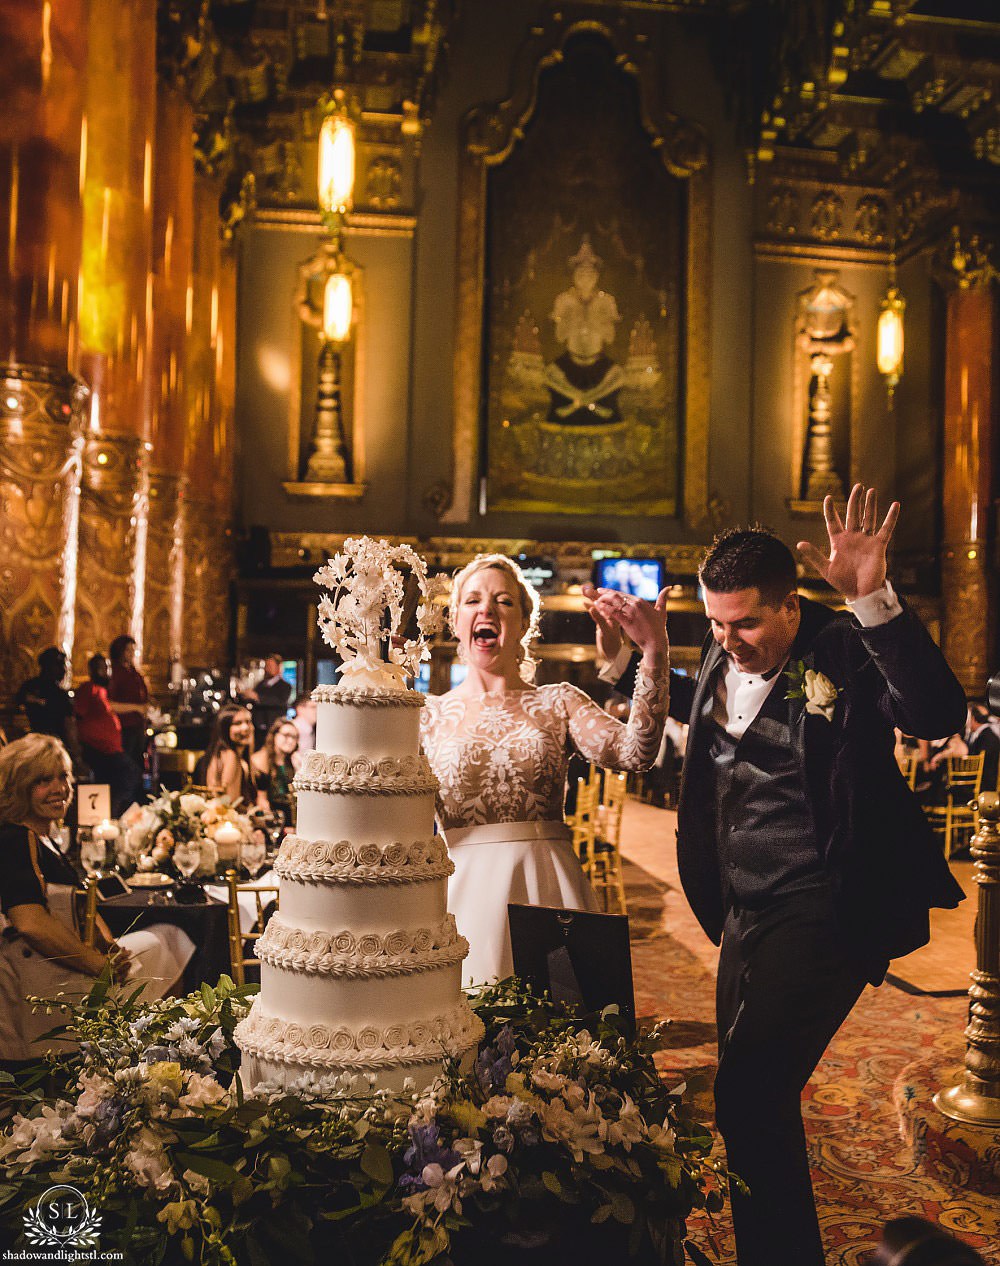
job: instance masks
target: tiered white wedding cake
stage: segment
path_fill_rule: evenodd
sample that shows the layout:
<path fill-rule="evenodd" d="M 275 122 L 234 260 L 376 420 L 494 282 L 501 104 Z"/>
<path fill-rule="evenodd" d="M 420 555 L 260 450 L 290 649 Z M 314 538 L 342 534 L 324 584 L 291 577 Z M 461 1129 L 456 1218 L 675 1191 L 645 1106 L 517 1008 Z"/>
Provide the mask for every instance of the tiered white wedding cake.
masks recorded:
<path fill-rule="evenodd" d="M 409 549 L 363 538 L 345 542 L 344 550 L 315 576 L 336 593 L 319 604 L 322 634 L 344 660 L 344 679 L 337 686 L 317 688 L 316 750 L 308 754 L 296 778 L 297 829 L 283 841 L 275 867 L 280 880 L 279 907 L 256 946 L 261 963 L 261 992 L 234 1034 L 243 1055 L 242 1078 L 248 1086 L 263 1080 L 287 1084 L 305 1075 L 374 1074 L 378 1086 L 398 1090 L 408 1075 L 423 1089 L 440 1070 L 446 1057 L 460 1057 L 478 1044 L 484 1030 L 461 993 L 461 964 L 469 949 L 446 908 L 447 878 L 454 870 L 442 838 L 433 835 L 435 779 L 419 749 L 419 693 L 405 688 L 403 670 L 413 671 L 426 652 L 424 637 L 436 619 L 424 565 Z M 420 586 L 419 638 L 391 651 L 389 664 L 377 657 L 383 612 L 394 630 L 401 619 L 404 580 L 396 564 L 405 564 Z"/>

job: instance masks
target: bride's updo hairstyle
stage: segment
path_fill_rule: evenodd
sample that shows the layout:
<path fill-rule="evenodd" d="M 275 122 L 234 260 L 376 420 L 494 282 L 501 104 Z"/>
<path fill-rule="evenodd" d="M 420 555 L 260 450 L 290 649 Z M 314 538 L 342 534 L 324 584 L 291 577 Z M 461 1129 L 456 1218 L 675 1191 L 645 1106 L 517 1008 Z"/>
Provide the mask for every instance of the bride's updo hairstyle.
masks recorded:
<path fill-rule="evenodd" d="M 448 621 L 452 634 L 457 637 L 456 617 L 463 589 L 473 575 L 484 569 L 494 569 L 504 573 L 512 579 L 519 596 L 522 614 L 526 627 L 520 641 L 520 647 L 518 655 L 520 675 L 525 682 L 533 682 L 537 662 L 530 653 L 532 644 L 539 635 L 540 598 L 536 590 L 525 578 L 519 566 L 506 555 L 494 553 L 477 555 L 453 577 L 448 604 Z"/>

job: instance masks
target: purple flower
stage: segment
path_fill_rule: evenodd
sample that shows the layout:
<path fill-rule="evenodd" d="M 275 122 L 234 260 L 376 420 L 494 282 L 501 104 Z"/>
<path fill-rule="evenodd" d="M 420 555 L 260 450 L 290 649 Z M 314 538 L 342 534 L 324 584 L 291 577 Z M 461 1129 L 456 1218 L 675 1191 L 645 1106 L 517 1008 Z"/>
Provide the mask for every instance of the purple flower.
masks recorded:
<path fill-rule="evenodd" d="M 516 1047 L 516 1041 L 513 1029 L 508 1023 L 500 1031 L 497 1035 L 495 1044 L 498 1050 L 505 1056 L 510 1057 L 513 1053 Z"/>
<path fill-rule="evenodd" d="M 404 1154 L 403 1161 L 411 1172 L 402 1174 L 397 1185 L 404 1191 L 422 1190 L 426 1186 L 421 1176 L 426 1165 L 436 1163 L 446 1172 L 464 1159 L 459 1153 L 441 1145 L 439 1129 L 435 1123 L 416 1125 L 411 1123 L 408 1128 L 411 1145 Z"/>
<path fill-rule="evenodd" d="M 506 1085 L 506 1079 L 513 1069 L 509 1054 L 503 1054 L 497 1059 L 490 1047 L 484 1047 L 480 1052 L 476 1064 L 476 1074 L 481 1090 L 487 1095 L 503 1091 Z"/>
<path fill-rule="evenodd" d="M 124 1096 L 115 1095 L 101 1101 L 95 1109 L 92 1118 L 94 1126 L 94 1142 L 100 1145 L 108 1143 L 121 1132 L 125 1115 L 129 1108 L 129 1102 Z"/>
<path fill-rule="evenodd" d="M 179 1062 L 179 1053 L 176 1047 L 161 1045 L 152 1045 L 142 1053 L 141 1058 L 148 1064 L 159 1062 Z"/>

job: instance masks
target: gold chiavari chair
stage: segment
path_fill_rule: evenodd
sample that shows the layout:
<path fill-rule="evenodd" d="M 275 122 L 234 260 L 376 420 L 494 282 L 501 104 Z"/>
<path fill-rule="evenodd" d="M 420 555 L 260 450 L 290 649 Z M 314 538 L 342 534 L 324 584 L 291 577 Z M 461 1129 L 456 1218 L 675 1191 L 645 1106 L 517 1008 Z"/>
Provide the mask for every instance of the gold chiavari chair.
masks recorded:
<path fill-rule="evenodd" d="M 603 774 L 603 788 L 598 809 L 592 859 L 589 876 L 594 888 L 603 895 L 605 911 L 609 910 L 611 892 L 615 894 L 620 912 L 627 913 L 620 847 L 621 826 L 627 790 L 627 773 L 605 770 Z"/>
<path fill-rule="evenodd" d="M 975 756 L 948 756 L 946 764 L 946 799 L 943 805 L 930 806 L 925 810 L 928 821 L 935 830 L 943 833 L 945 858 L 950 857 L 957 843 L 970 839 L 979 830 L 979 818 L 977 801 L 981 786 L 985 754 L 981 753 Z"/>
<path fill-rule="evenodd" d="M 252 953 L 248 953 L 262 934 L 268 917 L 277 908 L 279 885 L 239 884 L 236 870 L 228 870 L 225 875 L 228 891 L 228 919 L 230 954 L 233 981 L 239 986 L 246 984 L 246 969 L 258 967 L 258 960 Z M 240 893 L 251 894 L 255 900 L 256 918 L 251 931 L 244 932 L 241 927 L 239 897 Z"/>
<path fill-rule="evenodd" d="M 899 757 L 898 762 L 899 768 L 911 791 L 915 790 L 919 765 L 918 758 L 914 755 L 905 753 Z"/>
<path fill-rule="evenodd" d="M 587 777 L 578 779 L 576 801 L 574 812 L 566 819 L 572 833 L 572 845 L 585 872 L 589 875 L 593 860 L 596 824 L 599 805 L 600 785 L 598 771 L 592 763 Z"/>
<path fill-rule="evenodd" d="M 93 948 L 96 940 L 96 929 L 98 894 L 97 880 L 95 876 L 90 876 L 85 879 L 81 889 L 76 890 L 80 903 L 76 908 L 82 912 L 80 920 L 80 932 L 81 940 L 89 947 Z"/>

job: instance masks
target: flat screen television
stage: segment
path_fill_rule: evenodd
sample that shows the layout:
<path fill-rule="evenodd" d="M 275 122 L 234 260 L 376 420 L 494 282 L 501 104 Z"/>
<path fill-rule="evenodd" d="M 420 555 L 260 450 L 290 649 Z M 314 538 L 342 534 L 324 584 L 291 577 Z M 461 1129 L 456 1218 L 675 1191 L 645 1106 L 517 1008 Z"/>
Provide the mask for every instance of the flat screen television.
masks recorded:
<path fill-rule="evenodd" d="M 599 558 L 594 565 L 594 582 L 597 587 L 612 589 L 653 601 L 663 586 L 665 569 L 662 560 L 647 558 Z"/>

